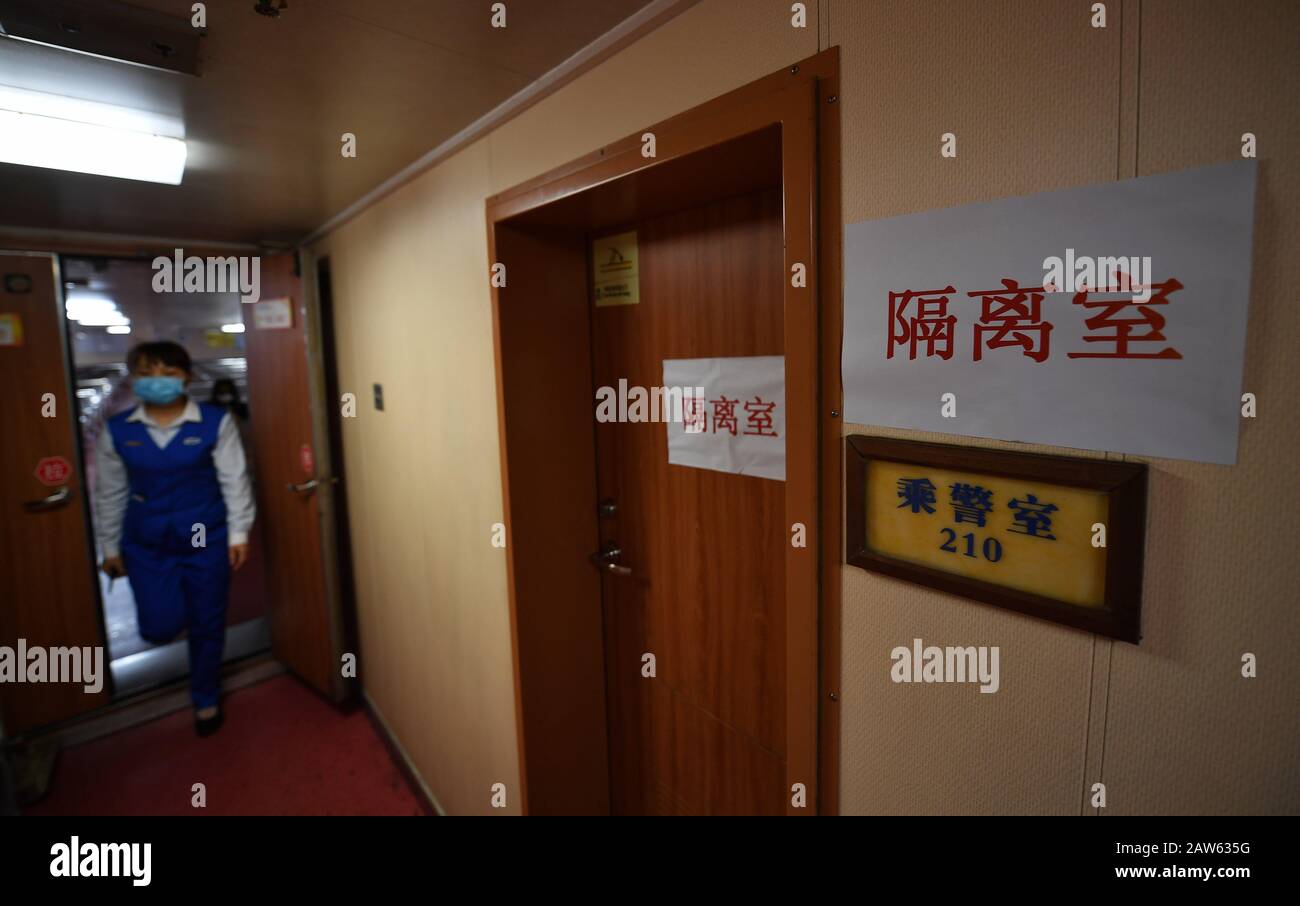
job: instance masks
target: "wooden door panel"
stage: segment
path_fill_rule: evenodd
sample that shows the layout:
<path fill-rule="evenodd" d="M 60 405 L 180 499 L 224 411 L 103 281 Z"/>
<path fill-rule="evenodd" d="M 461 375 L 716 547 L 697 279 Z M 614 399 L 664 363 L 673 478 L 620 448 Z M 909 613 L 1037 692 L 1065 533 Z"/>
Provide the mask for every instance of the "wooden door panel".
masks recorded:
<path fill-rule="evenodd" d="M 658 593 L 649 596 L 648 643 L 681 655 L 660 661 L 660 677 L 711 713 L 774 751 L 784 752 L 784 631 L 782 534 L 783 500 L 779 482 L 669 465 L 664 482 L 664 523 L 647 543 L 652 555 L 647 570 L 659 579 Z M 686 512 L 694 515 L 689 522 L 678 521 Z"/>
<path fill-rule="evenodd" d="M 0 523 L 0 550 L 4 553 L 0 574 L 0 645 L 13 648 L 21 637 L 30 646 L 104 646 L 94 583 L 93 549 L 90 545 L 76 431 L 78 416 L 75 401 L 70 397 L 65 362 L 65 326 L 56 279 L 56 261 L 50 255 L 0 255 L 0 314 L 16 314 L 21 321 L 22 345 L 0 346 L 0 416 L 4 440 L 0 444 L 0 485 L 4 510 Z M 104 651 L 102 663 L 103 691 L 86 694 L 82 684 L 0 684 L 0 713 L 7 736 L 70 717 L 107 703 L 108 659 Z M 66 504 L 39 512 L 28 512 L 23 503 L 44 498 L 60 488 L 41 484 L 35 472 L 39 459 L 58 456 L 74 466 L 62 485 L 71 495 Z M 42 416 L 44 394 L 54 394 L 55 417 Z M 25 282 L 30 286 L 25 292 L 13 292 Z"/>
<path fill-rule="evenodd" d="M 597 425 L 600 496 L 617 502 L 617 514 L 601 521 L 601 542 L 618 542 L 632 577 L 606 576 L 604 582 L 613 809 L 620 812 L 777 813 L 782 810 L 785 739 L 784 487 L 781 482 L 667 464 L 667 427 L 662 423 L 610 423 Z M 664 359 L 782 354 L 782 232 L 780 191 L 771 189 L 637 222 L 640 262 L 640 304 L 593 309 L 596 386 L 661 386 Z M 641 657 L 654 652 L 658 676 L 652 680 L 641 677 Z"/>
<path fill-rule="evenodd" d="M 653 786 L 651 804 L 653 814 L 724 815 L 780 815 L 784 808 L 781 794 L 786 760 L 687 700 L 666 684 L 654 684 L 651 689 L 653 721 L 650 739 L 655 747 Z"/>
<path fill-rule="evenodd" d="M 244 306 L 251 432 L 257 467 L 256 497 L 266 552 L 272 644 L 274 655 L 321 692 L 336 699 L 342 694 L 331 626 L 331 605 L 326 593 L 319 503 L 316 490 L 297 494 L 288 488 L 316 477 L 315 469 L 304 467 L 304 447 L 315 461 L 307 355 L 306 312 L 301 279 L 296 273 L 293 254 L 261 257 L 261 301 Z M 258 328 L 254 314 L 257 306 L 272 305 L 283 299 L 291 300 L 292 322 L 288 328 Z"/>

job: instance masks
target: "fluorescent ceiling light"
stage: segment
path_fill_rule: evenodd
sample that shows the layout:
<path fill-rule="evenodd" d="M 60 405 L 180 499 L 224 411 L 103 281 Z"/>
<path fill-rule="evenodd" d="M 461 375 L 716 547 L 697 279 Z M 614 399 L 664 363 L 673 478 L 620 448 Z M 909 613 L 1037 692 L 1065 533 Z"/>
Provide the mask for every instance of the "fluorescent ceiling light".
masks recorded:
<path fill-rule="evenodd" d="M 221 330 L 225 333 L 229 333 L 233 334 L 245 332 L 245 325 L 242 323 L 231 323 L 222 325 Z"/>
<path fill-rule="evenodd" d="M 73 319 L 83 327 L 98 327 L 129 326 L 130 321 L 118 312 L 103 314 L 88 314 Z"/>
<path fill-rule="evenodd" d="M 0 162 L 176 185 L 182 181 L 188 152 L 178 122 L 158 114 L 0 85 Z"/>
<path fill-rule="evenodd" d="M 86 327 L 128 326 L 131 322 L 118 309 L 113 300 L 103 296 L 81 293 L 68 294 L 65 307 L 67 317 Z"/>
<path fill-rule="evenodd" d="M 111 325 L 106 328 L 106 332 L 109 334 L 117 334 L 122 335 L 131 333 L 131 329 L 129 325 Z"/>

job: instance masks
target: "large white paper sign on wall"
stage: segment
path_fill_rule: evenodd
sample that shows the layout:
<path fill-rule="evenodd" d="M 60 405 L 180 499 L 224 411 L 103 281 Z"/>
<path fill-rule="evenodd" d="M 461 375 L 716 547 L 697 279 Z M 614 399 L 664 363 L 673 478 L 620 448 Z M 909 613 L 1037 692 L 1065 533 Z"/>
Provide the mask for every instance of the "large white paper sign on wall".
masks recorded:
<path fill-rule="evenodd" d="M 668 422 L 668 463 L 779 480 L 785 480 L 785 429 L 784 358 L 779 356 L 663 360 L 663 379 L 665 388 L 682 388 L 683 403 L 681 420 Z"/>
<path fill-rule="evenodd" d="M 1236 462 L 1250 278 L 1256 161 L 1241 162 L 861 223 L 846 227 L 843 369 L 845 421 L 1218 463 Z"/>

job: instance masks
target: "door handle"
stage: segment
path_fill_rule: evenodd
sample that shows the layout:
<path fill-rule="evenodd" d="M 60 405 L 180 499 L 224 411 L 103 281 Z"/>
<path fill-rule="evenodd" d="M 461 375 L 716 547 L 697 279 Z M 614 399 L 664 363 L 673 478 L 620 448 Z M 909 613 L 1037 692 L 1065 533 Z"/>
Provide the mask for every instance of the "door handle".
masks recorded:
<path fill-rule="evenodd" d="M 599 551 L 589 555 L 589 560 L 598 570 L 612 575 L 627 576 L 632 575 L 632 570 L 628 567 L 619 564 L 618 560 L 621 555 L 621 551 L 616 542 L 607 542 Z"/>
<path fill-rule="evenodd" d="M 24 508 L 29 512 L 39 512 L 54 509 L 64 505 L 72 499 L 73 493 L 72 489 L 65 485 L 53 493 L 39 500 L 24 502 Z"/>
<path fill-rule="evenodd" d="M 337 477 L 324 477 L 319 479 L 313 478 L 300 484 L 288 483 L 286 486 L 288 490 L 297 493 L 305 493 L 314 489 L 323 484 L 335 484 L 339 481 Z"/>

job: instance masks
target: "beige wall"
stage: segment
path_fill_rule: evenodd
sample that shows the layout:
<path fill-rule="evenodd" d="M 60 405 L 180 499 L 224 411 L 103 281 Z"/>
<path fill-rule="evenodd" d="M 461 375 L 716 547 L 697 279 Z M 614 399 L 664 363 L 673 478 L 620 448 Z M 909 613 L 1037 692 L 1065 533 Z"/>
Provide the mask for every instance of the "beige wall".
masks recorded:
<path fill-rule="evenodd" d="M 705 0 L 375 206 L 319 243 L 334 265 L 342 386 L 368 402 L 371 383 L 385 383 L 386 412 L 375 413 L 366 401 L 345 426 L 365 676 L 369 694 L 448 813 L 486 813 L 492 782 L 519 789 L 504 556 L 487 542 L 502 514 L 483 201 L 487 196 L 829 46 L 843 48 L 843 181 L 845 222 L 1232 160 L 1244 130 L 1259 136 L 1262 169 L 1245 388 L 1259 395 L 1261 417 L 1244 425 L 1240 463 L 1233 468 L 1153 461 L 1143 644 L 1135 648 L 850 569 L 844 569 L 842 810 L 853 812 L 1084 812 L 1087 785 L 1106 782 L 1109 812 L 1299 812 L 1300 670 L 1291 654 L 1300 642 L 1290 504 L 1300 503 L 1300 481 L 1292 467 L 1300 426 L 1285 397 L 1297 377 L 1296 239 L 1300 229 L 1300 76 L 1295 62 L 1300 9 L 1284 0 L 1257 3 L 1111 0 L 1107 29 L 1092 29 L 1084 0 L 827 0 L 811 4 L 809 29 L 792 29 L 786 0 Z M 1002 646 L 1002 686 L 993 697 L 967 687 L 893 685 L 888 679 L 888 650 L 917 636 L 930 643 Z M 1243 651 L 1259 655 L 1260 678 L 1239 678 Z M 958 159 L 939 158 L 939 135 L 957 133 Z M 845 431 L 929 437 L 846 425 Z"/>

